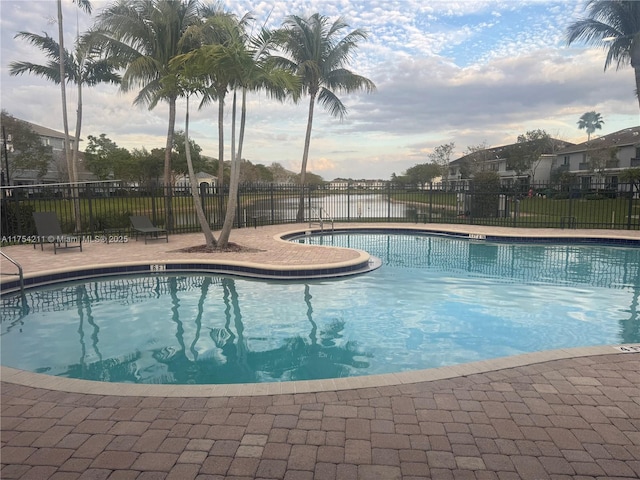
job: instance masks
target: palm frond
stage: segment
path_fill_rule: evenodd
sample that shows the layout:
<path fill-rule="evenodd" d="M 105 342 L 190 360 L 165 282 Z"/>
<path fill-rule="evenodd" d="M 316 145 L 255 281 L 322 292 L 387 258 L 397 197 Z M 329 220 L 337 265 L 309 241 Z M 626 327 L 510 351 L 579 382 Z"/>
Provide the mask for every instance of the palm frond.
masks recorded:
<path fill-rule="evenodd" d="M 587 6 L 588 17 L 580 19 L 569 26 L 565 36 L 567 44 L 579 42 L 603 48 L 607 50 L 604 69 L 608 69 L 614 63 L 618 69 L 631 63 L 633 49 L 640 49 L 640 24 L 640 2 L 634 1 L 599 0 L 590 0 Z"/>
<path fill-rule="evenodd" d="M 318 95 L 318 103 L 322 105 L 328 112 L 332 117 L 338 117 L 341 121 L 347 113 L 347 109 L 340 99 L 336 96 L 334 92 L 326 88 L 321 88 Z"/>
<path fill-rule="evenodd" d="M 41 65 L 28 62 L 11 62 L 9 65 L 11 75 L 31 74 L 39 76 L 58 84 L 60 83 L 60 71 L 57 63 L 45 65 Z"/>

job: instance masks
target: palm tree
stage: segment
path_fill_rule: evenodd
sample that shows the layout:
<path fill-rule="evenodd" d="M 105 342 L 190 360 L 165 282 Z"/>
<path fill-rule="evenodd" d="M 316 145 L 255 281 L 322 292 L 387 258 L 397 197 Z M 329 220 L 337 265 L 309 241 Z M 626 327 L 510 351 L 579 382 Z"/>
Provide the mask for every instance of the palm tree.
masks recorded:
<path fill-rule="evenodd" d="M 336 92 L 350 93 L 360 90 L 371 92 L 375 90 L 375 84 L 370 80 L 352 72 L 346 68 L 360 41 L 366 39 L 367 35 L 364 31 L 357 29 L 340 38 L 341 32 L 349 26 L 340 18 L 330 24 L 328 17 L 316 13 L 307 18 L 303 18 L 293 15 L 286 18 L 282 29 L 278 34 L 278 44 L 287 56 L 278 59 L 281 65 L 295 72 L 300 77 L 302 93 L 310 95 L 307 126 L 301 167 L 300 184 L 304 188 L 314 111 L 316 99 L 333 116 L 342 119 L 347 112 L 346 107 L 337 96 Z M 296 221 L 302 222 L 304 218 L 304 192 L 302 187 Z"/>
<path fill-rule="evenodd" d="M 232 129 L 231 148 L 232 156 L 229 192 L 229 199 L 222 230 L 219 237 L 219 246 L 223 248 L 227 245 L 237 209 L 237 196 L 245 133 L 246 119 L 246 101 L 248 91 L 264 90 L 271 97 L 281 101 L 285 98 L 288 92 L 296 92 L 299 88 L 299 83 L 297 78 L 289 72 L 276 66 L 268 52 L 273 45 L 273 33 L 263 28 L 256 37 L 248 37 L 241 28 L 237 30 L 240 35 L 231 50 L 232 54 L 229 58 L 234 65 L 220 65 L 228 71 L 235 71 L 232 111 Z M 241 89 L 241 118 L 237 152 L 235 148 L 235 134 L 237 89 Z"/>
<path fill-rule="evenodd" d="M 189 98 L 190 94 L 187 90 L 186 95 L 185 134 L 185 151 L 186 155 L 188 172 L 190 183 L 191 191 L 198 220 L 205 238 L 206 247 L 211 249 L 216 246 L 216 241 L 205 214 L 201 201 L 198 188 L 197 180 L 193 166 L 190 150 L 189 127 Z M 193 90 L 197 90 L 197 87 L 190 89 Z"/>
<path fill-rule="evenodd" d="M 65 65 L 64 69 L 67 81 L 76 85 L 78 94 L 75 136 L 72 151 L 72 164 L 77 166 L 77 161 L 82 123 L 83 105 L 83 85 L 94 86 L 100 83 L 112 83 L 117 85 L 120 81 L 120 77 L 115 71 L 115 66 L 107 59 L 99 59 L 86 43 L 77 43 L 75 53 L 64 51 Z M 49 34 L 39 35 L 27 32 L 19 32 L 15 37 L 24 39 L 33 45 L 39 47 L 50 60 L 45 65 L 24 61 L 10 62 L 10 75 L 19 75 L 28 73 L 40 76 L 57 84 L 60 83 L 60 46 Z"/>
<path fill-rule="evenodd" d="M 66 86 L 66 82 L 60 81 L 64 136 L 64 148 L 69 179 L 69 181 L 72 186 L 77 183 L 77 171 L 73 156 L 71 152 L 70 144 L 67 109 Z M 59 54 L 66 52 L 64 45 L 64 31 L 62 7 L 62 0 L 57 0 L 57 14 L 58 34 Z M 77 195 L 72 192 L 76 230 L 80 230 L 81 225 L 79 200 Z M 81 9 L 90 14 L 92 9 L 90 0 L 73 0 Z M 59 74 L 59 78 L 63 79 L 67 78 L 65 72 L 66 62 L 59 57 L 58 60 Z"/>
<path fill-rule="evenodd" d="M 636 94 L 640 106 L 640 2 L 633 0 L 624 1 L 618 0 L 589 0 L 588 5 L 588 18 L 580 19 L 568 27 L 566 37 L 568 44 L 579 41 L 608 49 L 604 69 L 606 69 L 615 62 L 617 70 L 629 63 L 634 70 L 636 83 Z"/>
<path fill-rule="evenodd" d="M 587 143 L 590 141 L 590 135 L 601 128 L 605 121 L 601 118 L 601 114 L 594 111 L 590 111 L 583 114 L 580 118 L 578 122 L 578 128 L 582 130 L 586 130 L 588 137 Z"/>
<path fill-rule="evenodd" d="M 64 135 L 64 143 L 69 179 L 70 183 L 73 184 L 77 182 L 77 169 L 76 164 L 71 153 L 70 145 L 68 121 L 66 90 L 66 85 L 64 81 L 60 81 Z M 57 0 L 57 12 L 58 36 L 59 54 L 66 53 L 64 45 L 64 30 L 62 8 L 62 0 Z M 82 10 L 90 15 L 92 8 L 90 0 L 74 0 Z M 58 60 L 59 78 L 62 79 L 66 78 L 66 61 L 62 61 L 59 56 Z M 79 213 L 79 206 L 78 202 L 73 202 L 76 206 L 76 225 L 78 228 L 80 222 Z"/>
<path fill-rule="evenodd" d="M 200 78 L 200 82 L 209 86 L 204 89 L 204 104 L 217 99 L 218 103 L 219 151 L 219 167 L 223 167 L 224 138 L 222 134 L 224 103 L 228 90 L 233 91 L 231 135 L 231 174 L 228 199 L 223 226 L 217 244 L 219 249 L 227 246 L 237 209 L 237 195 L 246 121 L 246 97 L 249 90 L 265 90 L 274 98 L 283 99 L 288 91 L 297 87 L 297 79 L 291 73 L 277 67 L 269 60 L 268 49 L 273 35 L 264 29 L 255 37 L 250 38 L 245 31 L 248 15 L 239 20 L 233 15 L 220 11 L 211 12 L 203 33 L 209 42 L 198 49 L 178 57 L 172 63 L 175 67 L 191 69 L 190 78 Z M 242 91 L 240 130 L 237 152 L 236 149 L 237 89 Z M 222 186 L 223 172 L 219 171 L 219 186 Z"/>
<path fill-rule="evenodd" d="M 208 82 L 208 87 L 204 89 L 200 109 L 213 102 L 218 102 L 218 188 L 221 193 L 224 188 L 224 109 L 226 96 L 233 81 L 234 72 L 230 72 L 225 68 L 218 66 L 224 56 L 230 56 L 224 53 L 224 48 L 232 48 L 239 36 L 238 32 L 242 31 L 251 18 L 248 14 L 240 18 L 233 14 L 224 10 L 220 4 L 202 8 L 202 14 L 205 20 L 203 24 L 197 33 L 201 46 L 194 61 L 203 65 L 210 64 L 206 75 Z"/>
<path fill-rule="evenodd" d="M 171 203 L 172 191 L 171 185 L 172 181 L 171 156 L 176 115 L 176 101 L 179 94 L 179 88 L 176 73 L 170 69 L 170 61 L 179 54 L 185 53 L 193 48 L 192 38 L 189 33 L 191 27 L 199 23 L 198 6 L 197 0 L 121 0 L 107 8 L 98 16 L 94 30 L 91 34 L 91 39 L 104 47 L 107 55 L 118 59 L 125 68 L 120 89 L 125 92 L 137 87 L 141 88 L 133 104 L 146 104 L 151 110 L 161 101 L 166 101 L 169 106 L 169 118 L 165 151 L 164 174 L 166 223 L 169 230 L 173 227 L 173 215 Z"/>

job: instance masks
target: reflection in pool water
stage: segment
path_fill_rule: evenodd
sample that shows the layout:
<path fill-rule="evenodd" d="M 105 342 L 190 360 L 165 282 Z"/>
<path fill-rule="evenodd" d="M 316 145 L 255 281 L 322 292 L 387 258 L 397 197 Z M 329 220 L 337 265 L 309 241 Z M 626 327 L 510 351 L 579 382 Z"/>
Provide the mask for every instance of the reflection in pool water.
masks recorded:
<path fill-rule="evenodd" d="M 306 242 L 340 245 L 363 249 L 382 259 L 385 265 L 376 271 L 358 277 L 296 283 L 252 280 L 196 274 L 112 278 L 27 291 L 28 312 L 20 308 L 17 297 L 2 297 L 2 364 L 55 375 L 104 381 L 188 384 L 239 383 L 344 377 L 433 367 L 546 349 L 596 344 L 640 342 L 640 323 L 637 312 L 640 283 L 640 249 L 559 245 L 497 244 L 431 236 L 380 234 L 337 235 L 305 238 Z"/>

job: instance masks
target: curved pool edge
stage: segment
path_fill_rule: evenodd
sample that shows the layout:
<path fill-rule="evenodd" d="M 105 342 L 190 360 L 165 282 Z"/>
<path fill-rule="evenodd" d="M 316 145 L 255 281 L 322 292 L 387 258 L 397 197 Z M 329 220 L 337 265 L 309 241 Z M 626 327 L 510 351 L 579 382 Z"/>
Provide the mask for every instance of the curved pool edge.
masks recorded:
<path fill-rule="evenodd" d="M 528 229 L 505 227 L 494 227 L 479 225 L 457 224 L 343 224 L 338 223 L 333 230 L 307 229 L 296 229 L 278 234 L 274 238 L 278 240 L 287 241 L 311 234 L 315 235 L 320 234 L 325 235 L 351 233 L 386 233 L 439 235 L 476 241 L 503 242 L 523 243 L 521 242 L 562 244 L 567 243 L 585 245 L 599 245 L 629 247 L 640 247 L 640 232 L 634 231 L 614 231 L 604 230 L 595 232 L 591 230 L 586 231 L 542 228 L 538 229 Z M 331 245 L 330 248 L 340 248 Z"/>
<path fill-rule="evenodd" d="M 381 261 L 362 250 L 348 249 L 357 253 L 357 258 L 329 263 L 294 265 L 273 265 L 257 262 L 226 260 L 214 260 L 192 259 L 148 261 L 126 261 L 97 264 L 84 268 L 75 266 L 41 271 L 24 275 L 24 289 L 30 289 L 68 281 L 86 280 L 116 275 L 123 275 L 175 273 L 203 273 L 217 275 L 228 275 L 249 278 L 271 280 L 306 280 L 345 277 L 369 272 L 381 267 Z M 20 288 L 19 279 L 6 279 L 0 283 L 0 293 L 5 294 L 19 293 Z"/>
<path fill-rule="evenodd" d="M 386 374 L 318 380 L 243 384 L 203 385 L 169 385 L 112 383 L 66 378 L 30 372 L 0 365 L 0 381 L 23 386 L 70 393 L 116 396 L 173 397 L 216 397 L 239 396 L 263 396 L 287 394 L 312 393 L 405 385 L 448 379 L 537 364 L 555 360 L 625 353 L 640 355 L 640 343 L 564 348 L 539 352 L 535 352 L 428 369 Z"/>
<path fill-rule="evenodd" d="M 278 244 L 280 249 L 285 243 L 295 250 L 299 247 L 325 249 L 328 253 L 332 249 L 349 250 L 357 253 L 356 257 L 339 261 L 327 257 L 317 262 L 287 263 L 280 262 L 235 260 L 230 258 L 218 259 L 190 258 L 186 254 L 179 259 L 162 258 L 133 261 L 87 263 L 85 259 L 81 261 L 82 265 L 38 269 L 34 271 L 25 270 L 25 289 L 63 281 L 90 279 L 102 276 L 153 272 L 157 265 L 168 266 L 177 273 L 190 270 L 194 272 L 231 275 L 252 278 L 296 280 L 343 277 L 365 273 L 380 266 L 367 253 L 355 249 L 317 245 L 301 245 L 288 240 L 294 237 L 315 234 L 343 233 L 357 231 L 365 232 L 418 233 L 429 235 L 445 235 L 477 241 L 499 241 L 541 243 L 603 244 L 617 246 L 640 247 L 640 232 L 621 230 L 562 230 L 546 228 L 533 229 L 462 224 L 351 223 L 337 223 L 333 230 L 324 230 L 303 225 L 285 225 L 265 227 L 269 241 L 264 253 L 269 254 L 271 244 Z M 12 294 L 20 291 L 20 282 L 16 276 L 6 277 L 0 278 L 0 294 Z M 238 240 L 244 245 L 256 247 L 250 239 L 254 229 L 243 229 L 238 232 L 245 237 Z M 265 248 L 265 244 L 259 244 L 257 248 Z M 29 256 L 34 255 L 29 248 Z M 279 227 L 283 230 L 274 233 Z"/>

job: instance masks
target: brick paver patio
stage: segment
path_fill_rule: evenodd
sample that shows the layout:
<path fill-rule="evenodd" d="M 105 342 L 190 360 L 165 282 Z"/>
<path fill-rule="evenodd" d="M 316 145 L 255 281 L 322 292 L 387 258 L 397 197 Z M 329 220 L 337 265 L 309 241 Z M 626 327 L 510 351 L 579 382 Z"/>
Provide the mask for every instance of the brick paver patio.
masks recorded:
<path fill-rule="evenodd" d="M 379 385 L 349 388 L 313 390 L 305 381 L 292 388 L 293 393 L 266 395 L 181 395 L 179 387 L 168 394 L 132 394 L 126 386 L 112 385 L 112 395 L 65 389 L 63 380 L 57 386 L 47 377 L 30 374 L 12 376 L 3 368 L 0 479 L 136 479 L 141 480 L 164 479 L 419 479 L 640 479 L 640 353 L 619 353 L 613 346 L 563 351 L 552 361 L 545 353 L 529 355 L 525 361 L 505 360 L 474 368 L 462 366 L 442 379 L 391 384 L 382 380 Z M 25 246 L 3 249 L 24 265 L 26 273 L 61 267 L 73 257 L 73 263 L 105 263 L 114 245 L 88 245 L 83 253 L 35 251 Z M 266 260 L 272 247 L 277 262 L 286 261 L 286 246 L 272 239 L 278 230 L 293 228 L 285 227 L 240 231 L 232 241 L 260 247 L 252 261 Z M 140 242 L 118 247 L 119 258 L 156 258 L 192 238 L 171 236 L 168 245 L 145 246 Z M 330 263 L 343 254 L 321 248 L 311 256 L 300 255 L 296 245 L 295 256 L 313 264 Z"/>

